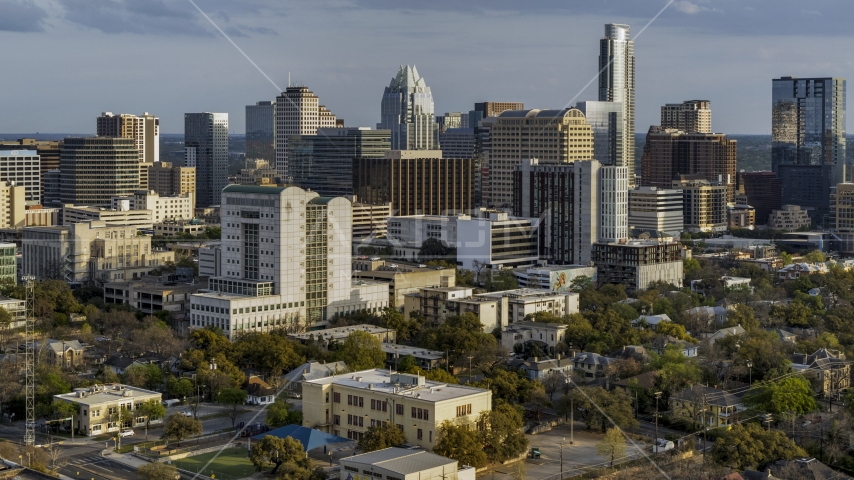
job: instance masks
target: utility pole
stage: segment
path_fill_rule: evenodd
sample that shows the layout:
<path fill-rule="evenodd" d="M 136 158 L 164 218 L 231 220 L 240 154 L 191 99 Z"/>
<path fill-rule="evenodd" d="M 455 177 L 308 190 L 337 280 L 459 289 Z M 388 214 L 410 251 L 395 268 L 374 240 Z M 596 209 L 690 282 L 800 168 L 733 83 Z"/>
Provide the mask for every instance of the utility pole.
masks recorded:
<path fill-rule="evenodd" d="M 471 355 L 468 356 L 469 362 L 469 385 L 472 381 L 472 362 L 473 356 Z"/>
<path fill-rule="evenodd" d="M 571 396 L 570 418 L 570 424 L 571 432 L 570 445 L 574 444 L 574 400 Z"/>
<path fill-rule="evenodd" d="M 654 441 L 655 449 L 654 453 L 657 453 L 658 448 L 657 447 L 657 441 L 659 437 L 658 429 L 659 407 L 659 400 L 663 392 L 655 392 L 654 394 L 656 401 L 655 425 L 655 437 Z"/>
<path fill-rule="evenodd" d="M 560 480 L 563 480 L 564 473 L 563 464 L 563 449 L 565 442 L 565 438 L 562 438 L 562 441 L 560 445 Z"/>
<path fill-rule="evenodd" d="M 748 360 L 746 364 L 749 370 L 749 385 L 752 385 L 752 365 L 753 367 L 752 361 Z"/>
<path fill-rule="evenodd" d="M 703 456 L 702 460 L 704 466 L 705 464 L 706 453 L 707 445 L 706 410 L 706 396 L 704 393 L 702 397 L 703 419 Z"/>
<path fill-rule="evenodd" d="M 26 296 L 25 348 L 25 424 L 24 445 L 32 446 L 35 442 L 35 419 L 34 396 L 35 385 L 34 372 L 34 325 L 35 321 L 34 314 L 34 284 L 35 278 L 32 276 L 26 276 L 22 278 L 25 283 Z"/>

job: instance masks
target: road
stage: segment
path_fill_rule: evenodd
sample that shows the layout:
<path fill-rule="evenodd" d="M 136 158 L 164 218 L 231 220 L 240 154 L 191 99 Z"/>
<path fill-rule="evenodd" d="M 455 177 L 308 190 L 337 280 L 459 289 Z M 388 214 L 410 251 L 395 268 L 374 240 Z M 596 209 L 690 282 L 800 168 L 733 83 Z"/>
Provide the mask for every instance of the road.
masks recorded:
<path fill-rule="evenodd" d="M 97 445 L 92 443 L 84 447 L 67 447 L 63 449 L 63 453 L 70 452 L 63 457 L 69 463 L 60 469 L 60 473 L 74 479 L 113 480 L 121 479 L 134 480 L 142 480 L 142 477 L 138 476 L 134 468 L 101 455 L 100 441 Z"/>

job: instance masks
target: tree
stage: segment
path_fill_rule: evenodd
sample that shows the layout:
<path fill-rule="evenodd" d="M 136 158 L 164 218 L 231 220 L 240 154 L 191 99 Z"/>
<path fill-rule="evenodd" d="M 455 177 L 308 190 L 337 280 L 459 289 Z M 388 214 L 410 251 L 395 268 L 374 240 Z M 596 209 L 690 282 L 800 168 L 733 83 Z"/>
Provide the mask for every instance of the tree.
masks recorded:
<path fill-rule="evenodd" d="M 570 282 L 569 287 L 570 291 L 575 292 L 579 292 L 587 289 L 593 287 L 593 281 L 591 277 L 584 275 L 578 275 L 573 278 Z"/>
<path fill-rule="evenodd" d="M 804 255 L 803 258 L 806 262 L 813 263 L 823 263 L 827 261 L 827 258 L 825 254 L 819 250 L 814 250 Z"/>
<path fill-rule="evenodd" d="M 21 454 L 24 466 L 25 466 L 43 473 L 47 473 L 47 466 L 50 460 L 49 454 L 42 448 L 29 445 L 21 447 Z"/>
<path fill-rule="evenodd" d="M 385 362 L 386 354 L 382 350 L 380 344 L 380 340 L 367 332 L 358 330 L 351 333 L 343 342 L 337 353 L 337 357 L 345 362 L 351 371 L 365 370 L 375 368 L 382 368 Z"/>
<path fill-rule="evenodd" d="M 625 392 L 619 389 L 608 391 L 600 387 L 577 387 L 569 395 L 573 400 L 576 416 L 584 422 L 589 429 L 605 433 L 607 428 L 614 424 L 623 429 L 636 427 L 638 423 L 634 416 L 632 401 Z M 564 406 L 571 402 L 562 401 L 559 406 Z"/>
<path fill-rule="evenodd" d="M 397 363 L 397 370 L 400 372 L 409 372 L 414 369 L 418 368 L 418 363 L 414 356 L 410 355 L 404 355 Z"/>
<path fill-rule="evenodd" d="M 162 418 L 166 415 L 166 408 L 159 401 L 152 399 L 142 403 L 137 406 L 137 411 L 146 417 L 146 428 L 149 428 L 151 420 Z"/>
<path fill-rule="evenodd" d="M 562 387 L 567 380 L 563 374 L 553 371 L 544 378 L 541 382 L 548 397 L 551 400 L 556 392 Z"/>
<path fill-rule="evenodd" d="M 165 463 L 153 462 L 142 466 L 137 469 L 137 474 L 145 480 L 174 480 L 178 476 L 176 467 Z"/>
<path fill-rule="evenodd" d="M 408 340 L 417 336 L 422 327 L 421 323 L 413 319 L 407 320 L 403 313 L 394 308 L 389 306 L 384 308 L 380 316 L 380 326 L 394 330 L 398 340 Z"/>
<path fill-rule="evenodd" d="M 383 449 L 406 443 L 406 437 L 403 431 L 395 425 L 391 423 L 382 422 L 368 428 L 358 443 L 358 449 L 365 453 Z"/>
<path fill-rule="evenodd" d="M 798 446 L 781 431 L 777 430 L 766 431 L 758 423 L 748 423 L 746 424 L 737 424 L 717 438 L 711 450 L 711 454 L 714 461 L 725 466 L 741 471 L 750 468 L 755 468 L 776 460 L 787 460 L 806 456 L 806 452 Z"/>
<path fill-rule="evenodd" d="M 726 321 L 724 324 L 725 327 L 732 327 L 740 325 L 747 331 L 758 329 L 760 326 L 759 320 L 755 317 L 755 312 L 753 308 L 748 305 L 739 303 L 733 309 L 728 311 Z"/>
<path fill-rule="evenodd" d="M 512 290 L 518 288 L 518 283 L 514 276 L 509 271 L 500 271 L 499 273 L 494 275 L 485 282 L 485 289 L 490 292 Z"/>
<path fill-rule="evenodd" d="M 278 400 L 271 404 L 267 407 L 267 411 L 265 423 L 272 428 L 276 428 L 288 425 L 296 424 L 298 425 L 302 423 L 302 412 L 294 409 L 287 401 Z"/>
<path fill-rule="evenodd" d="M 795 412 L 800 415 L 818 409 L 815 401 L 809 380 L 801 376 L 791 376 L 776 382 L 765 382 L 747 392 L 744 399 L 745 403 L 751 407 L 778 415 L 785 412 Z"/>
<path fill-rule="evenodd" d="M 311 467 L 311 462 L 308 458 L 303 446 L 301 442 L 291 437 L 281 438 L 269 435 L 267 435 L 260 441 L 253 443 L 250 453 L 250 460 L 260 473 L 267 464 L 291 464 L 301 468 L 308 469 Z"/>
<path fill-rule="evenodd" d="M 243 410 L 242 408 L 248 397 L 247 391 L 237 388 L 227 388 L 220 391 L 217 397 L 219 402 L 226 407 L 227 415 L 232 420 L 232 427 L 234 427 L 238 416 Z"/>
<path fill-rule="evenodd" d="M 462 465 L 470 465 L 476 468 L 480 468 L 485 466 L 487 462 L 487 457 L 483 450 L 480 442 L 476 433 L 464 425 L 456 425 L 446 420 L 440 426 L 438 432 L 438 438 L 433 450 L 434 453 L 456 460 Z"/>
<path fill-rule="evenodd" d="M 484 451 L 491 462 L 502 462 L 515 457 L 526 451 L 528 444 L 528 440 L 520 430 L 524 423 L 520 411 L 514 406 L 502 401 L 496 401 L 493 410 L 482 412 L 478 420 L 478 427 Z"/>
<path fill-rule="evenodd" d="M 197 420 L 176 412 L 165 419 L 164 423 L 163 432 L 161 438 L 168 441 L 174 440 L 180 445 L 180 441 L 193 435 L 199 435 L 202 431 L 202 426 L 201 422 Z"/>
<path fill-rule="evenodd" d="M 602 456 L 610 459 L 610 467 L 613 468 L 615 459 L 623 456 L 626 450 L 626 443 L 623 434 L 619 428 L 609 428 L 605 433 L 603 440 L 597 445 L 597 452 Z"/>
<path fill-rule="evenodd" d="M 415 367 L 407 372 L 424 376 L 426 379 L 442 383 L 453 384 L 459 384 L 459 380 L 460 379 L 443 369 L 424 370 L 419 367 Z"/>
<path fill-rule="evenodd" d="M 166 387 L 167 391 L 171 396 L 179 398 L 190 396 L 194 393 L 193 384 L 189 379 L 183 378 L 179 379 L 175 377 L 171 377 L 167 380 Z"/>

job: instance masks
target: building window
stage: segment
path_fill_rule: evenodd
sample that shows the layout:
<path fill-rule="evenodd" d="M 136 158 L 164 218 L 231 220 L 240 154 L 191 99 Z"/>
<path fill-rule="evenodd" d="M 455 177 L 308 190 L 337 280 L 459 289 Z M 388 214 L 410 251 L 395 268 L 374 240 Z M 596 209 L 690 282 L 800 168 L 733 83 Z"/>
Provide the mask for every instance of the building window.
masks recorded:
<path fill-rule="evenodd" d="M 341 394 L 337 392 L 334 392 L 333 395 L 333 402 L 336 403 L 341 403 Z"/>
<path fill-rule="evenodd" d="M 404 415 L 404 405 L 402 404 L 396 404 L 396 414 L 400 415 Z"/>
<path fill-rule="evenodd" d="M 417 431 L 417 438 L 418 440 L 422 440 L 423 438 L 423 430 L 419 428 Z"/>

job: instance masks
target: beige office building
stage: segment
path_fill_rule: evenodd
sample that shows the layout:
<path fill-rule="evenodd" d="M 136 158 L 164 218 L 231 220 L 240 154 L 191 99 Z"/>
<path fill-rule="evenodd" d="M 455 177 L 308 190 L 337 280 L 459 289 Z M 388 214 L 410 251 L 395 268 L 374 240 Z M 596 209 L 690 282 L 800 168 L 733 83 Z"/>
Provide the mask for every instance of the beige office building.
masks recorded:
<path fill-rule="evenodd" d="M 236 178 L 236 183 L 243 185 L 276 185 L 277 170 L 267 160 L 257 159 L 247 159 L 245 163 L 245 168 L 241 169 Z"/>
<path fill-rule="evenodd" d="M 382 369 L 368 370 L 304 381 L 302 385 L 303 426 L 320 430 L 354 440 L 359 440 L 370 427 L 379 423 L 389 423 L 395 425 L 405 433 L 408 443 L 432 450 L 438 438 L 439 427 L 445 421 L 467 424 L 473 424 L 481 413 L 492 409 L 492 391 L 473 387 L 429 381 L 419 375 L 395 373 Z"/>
<path fill-rule="evenodd" d="M 69 282 L 98 283 L 126 279 L 139 278 L 154 268 L 174 259 L 174 252 L 153 250 L 151 246 L 151 236 L 137 235 L 137 226 L 109 226 L 103 221 L 89 221 L 67 226 L 35 227 L 24 227 L 22 237 L 23 275 L 32 275 L 39 279 L 62 279 Z"/>
<path fill-rule="evenodd" d="M 667 104 L 661 107 L 661 127 L 667 129 L 675 129 L 680 130 L 686 133 L 712 133 L 710 101 L 706 100 L 690 100 L 677 104 Z"/>
<path fill-rule="evenodd" d="M 289 176 L 288 171 L 287 146 L 288 137 L 292 135 L 316 135 L 318 128 L 335 128 L 339 123 L 335 116 L 324 106 L 319 104 L 319 98 L 305 86 L 289 87 L 276 98 L 275 109 L 275 139 L 276 161 L 275 169 L 283 180 Z"/>
<path fill-rule="evenodd" d="M 70 204 L 64 204 L 62 210 L 62 224 L 66 226 L 89 221 L 103 221 L 106 226 L 135 226 L 141 228 L 152 228 L 154 223 L 153 218 L 153 212 L 150 210 L 136 210 L 127 208 L 127 205 L 118 209 L 110 209 L 86 206 L 81 206 Z"/>
<path fill-rule="evenodd" d="M 143 427 L 147 421 L 147 417 L 139 411 L 140 404 L 153 400 L 161 403 L 162 397 L 161 393 L 121 384 L 97 385 L 90 387 L 76 389 L 70 393 L 54 395 L 54 399 L 74 404 L 77 410 L 71 421 L 66 421 L 66 427 L 72 420 L 75 430 L 83 430 L 87 435 L 92 436 L 108 433 L 117 432 L 124 428 Z M 120 424 L 120 413 L 123 410 L 138 412 L 129 423 Z"/>
<path fill-rule="evenodd" d="M 775 230 L 784 230 L 788 232 L 794 232 L 803 227 L 808 227 L 811 223 L 807 210 L 797 205 L 783 205 L 780 210 L 773 210 L 769 216 L 768 227 Z M 840 192 L 837 186 L 837 226 L 842 220 L 843 226 L 847 222 L 851 222 L 851 218 L 844 218 L 845 216 L 851 214 L 845 211 L 850 207 L 845 206 L 844 201 L 840 212 L 839 199 Z M 843 199 L 846 191 L 843 188 Z M 843 218 L 838 217 L 842 212 Z"/>
<path fill-rule="evenodd" d="M 159 162 L 159 118 L 146 112 L 141 116 L 126 114 L 115 115 L 111 112 L 103 112 L 101 116 L 97 118 L 97 126 L 96 135 L 100 137 L 120 137 L 133 139 L 135 148 L 139 154 L 139 162 L 150 164 Z"/>
<path fill-rule="evenodd" d="M 7 182 L 0 181 L 0 228 L 20 228 L 26 225 L 26 204 L 25 187 L 21 186 L 15 186 Z"/>
<path fill-rule="evenodd" d="M 538 159 L 540 164 L 556 163 L 564 164 L 593 158 L 593 131 L 582 112 L 574 107 L 562 110 L 509 110 L 496 117 L 490 132 L 491 150 L 489 154 L 489 178 L 493 207 L 512 207 L 513 197 L 513 168 L 521 164 L 523 160 Z"/>
<path fill-rule="evenodd" d="M 189 167 L 175 166 L 170 162 L 159 162 L 150 166 L 148 170 L 148 189 L 154 191 L 163 196 L 181 196 L 189 193 L 195 200 L 196 186 L 196 171 L 195 167 Z"/>
<path fill-rule="evenodd" d="M 727 204 L 727 185 L 713 184 L 703 178 L 701 174 L 694 175 L 679 175 L 672 183 L 673 188 L 681 190 L 683 195 L 683 221 L 685 231 L 694 232 L 717 232 L 727 230 L 728 225 Z"/>

